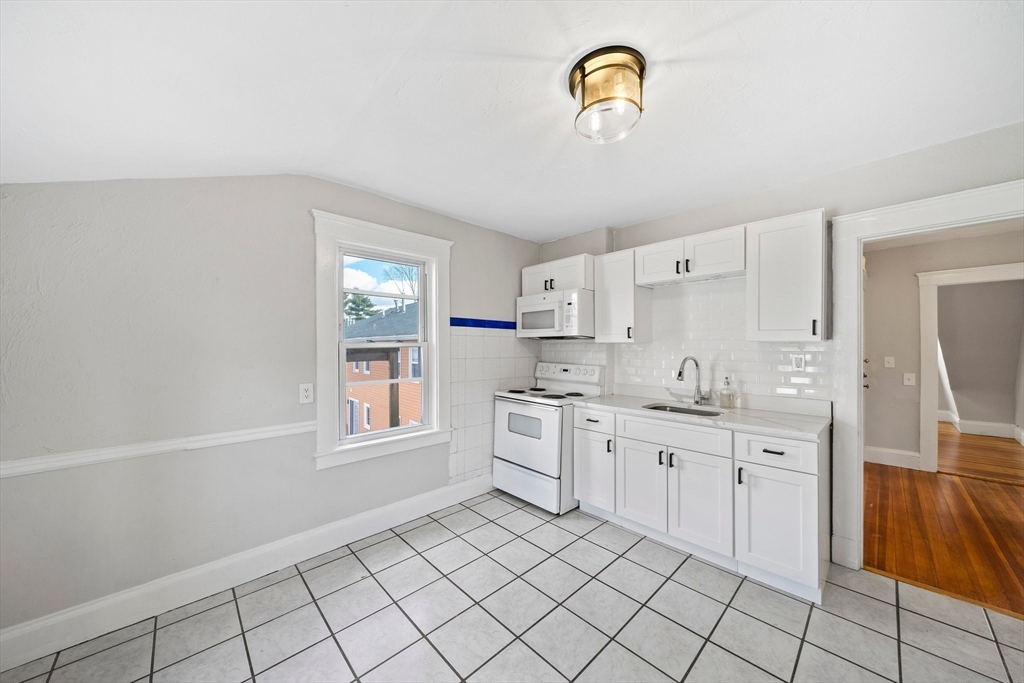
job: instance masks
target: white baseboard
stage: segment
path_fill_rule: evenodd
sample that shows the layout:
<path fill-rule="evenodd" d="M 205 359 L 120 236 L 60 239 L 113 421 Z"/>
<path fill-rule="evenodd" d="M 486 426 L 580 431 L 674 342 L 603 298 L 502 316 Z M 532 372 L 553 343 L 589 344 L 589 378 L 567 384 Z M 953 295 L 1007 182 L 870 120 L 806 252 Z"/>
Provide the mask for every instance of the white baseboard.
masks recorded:
<path fill-rule="evenodd" d="M 952 411 L 946 410 L 938 410 L 937 413 L 937 422 L 944 422 L 953 423 L 954 425 L 958 422 L 958 418 Z"/>
<path fill-rule="evenodd" d="M 492 488 L 490 477 L 478 477 L 371 510 L 243 552 L 36 619 L 0 630 L 0 672 L 14 667 L 243 583 L 486 492 Z"/>
<path fill-rule="evenodd" d="M 957 427 L 961 433 L 968 434 L 989 436 L 1005 438 L 1015 438 L 1015 432 L 1016 428 L 1013 424 L 963 420 L 962 418 L 958 422 Z"/>
<path fill-rule="evenodd" d="M 832 535 L 832 562 L 839 565 L 852 569 L 857 570 L 861 569 L 861 556 L 859 544 L 857 540 L 844 537 L 837 535 Z"/>
<path fill-rule="evenodd" d="M 1014 437 L 1016 441 L 1024 446 L 1024 429 L 1019 427 L 1015 427 L 1014 432 Z"/>
<path fill-rule="evenodd" d="M 920 465 L 921 461 L 920 453 L 902 450 L 883 448 L 878 447 L 864 446 L 864 461 L 874 463 L 895 466 L 912 469 L 921 469 Z"/>

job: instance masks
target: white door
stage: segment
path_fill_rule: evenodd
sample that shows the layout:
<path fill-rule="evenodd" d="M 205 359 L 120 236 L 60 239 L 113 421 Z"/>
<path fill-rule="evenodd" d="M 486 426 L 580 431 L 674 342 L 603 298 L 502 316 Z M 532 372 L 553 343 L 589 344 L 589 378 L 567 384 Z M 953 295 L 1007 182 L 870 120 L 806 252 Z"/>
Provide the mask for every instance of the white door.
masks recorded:
<path fill-rule="evenodd" d="M 595 257 L 595 342 L 602 343 L 630 342 L 634 340 L 633 332 L 635 323 L 634 308 L 634 250 L 625 250 Z"/>
<path fill-rule="evenodd" d="M 733 510 L 732 459 L 669 447 L 668 476 L 668 534 L 731 557 L 733 553 Z"/>
<path fill-rule="evenodd" d="M 635 248 L 635 284 L 639 285 L 658 284 L 683 281 L 685 276 L 684 272 L 686 255 L 685 238 L 677 239 Z"/>
<path fill-rule="evenodd" d="M 529 296 L 547 291 L 551 291 L 550 283 L 551 275 L 550 263 L 544 263 L 522 269 L 522 296 Z"/>
<path fill-rule="evenodd" d="M 745 268 L 745 225 L 685 237 L 685 247 L 684 272 L 687 280 L 695 280 L 742 272 Z"/>
<path fill-rule="evenodd" d="M 735 559 L 809 586 L 817 586 L 819 573 L 817 476 L 749 463 L 735 462 Z"/>
<path fill-rule="evenodd" d="M 825 236 L 823 210 L 810 212 L 749 224 L 747 228 L 747 278 L 746 283 L 747 339 L 763 341 L 814 341 L 824 339 L 824 240 Z"/>
<path fill-rule="evenodd" d="M 560 477 L 561 447 L 561 408 L 504 399 L 495 399 L 494 445 L 494 456 L 551 477 Z"/>
<path fill-rule="evenodd" d="M 620 437 L 616 439 L 615 463 L 616 513 L 623 517 L 663 532 L 667 532 L 667 452 L 665 447 Z"/>
<path fill-rule="evenodd" d="M 575 289 L 580 288 L 593 289 L 593 257 L 585 253 L 575 256 L 555 261 L 549 263 L 551 284 L 552 288 L 556 290 Z M 588 278 L 588 267 L 590 272 Z"/>
<path fill-rule="evenodd" d="M 608 435 L 581 429 L 574 429 L 574 498 L 609 512 L 615 512 L 615 457 L 614 438 Z"/>

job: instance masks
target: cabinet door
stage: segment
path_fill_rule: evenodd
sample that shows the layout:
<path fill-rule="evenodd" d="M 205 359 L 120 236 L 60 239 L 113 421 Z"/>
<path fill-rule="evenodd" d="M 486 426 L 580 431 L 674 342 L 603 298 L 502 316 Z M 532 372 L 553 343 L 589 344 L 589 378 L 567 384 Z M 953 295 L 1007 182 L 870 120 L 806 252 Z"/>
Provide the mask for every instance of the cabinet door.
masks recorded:
<path fill-rule="evenodd" d="M 667 531 L 667 452 L 664 446 L 622 438 L 616 438 L 615 464 L 616 468 L 616 514 L 663 532 Z"/>
<path fill-rule="evenodd" d="M 633 329 L 635 325 L 634 278 L 634 258 L 633 249 L 595 257 L 595 341 L 600 343 L 629 342 L 633 340 Z"/>
<path fill-rule="evenodd" d="M 586 254 L 579 255 L 555 261 L 549 263 L 552 289 L 559 290 L 582 288 L 587 289 L 593 289 L 593 256 Z"/>
<path fill-rule="evenodd" d="M 635 256 L 635 285 L 650 285 L 684 281 L 685 249 L 685 239 L 679 239 L 638 247 L 634 250 Z"/>
<path fill-rule="evenodd" d="M 824 303 L 825 233 L 823 209 L 747 225 L 747 278 L 746 283 L 747 339 L 763 341 L 814 341 L 824 339 Z"/>
<path fill-rule="evenodd" d="M 549 291 L 550 287 L 548 284 L 551 277 L 550 263 L 543 263 L 522 269 L 522 296 L 528 296 Z"/>
<path fill-rule="evenodd" d="M 668 467 L 668 534 L 731 557 L 733 553 L 733 510 L 732 459 L 673 448 L 670 445 Z"/>
<path fill-rule="evenodd" d="M 745 268 L 745 226 L 729 228 L 685 237 L 685 247 L 684 272 L 687 280 L 705 279 L 717 276 L 742 272 Z"/>
<path fill-rule="evenodd" d="M 574 498 L 609 512 L 615 512 L 615 460 L 614 439 L 609 435 L 582 429 L 574 429 Z"/>
<path fill-rule="evenodd" d="M 817 586 L 819 573 L 818 530 L 818 481 L 815 475 L 740 462 L 735 462 L 735 559 L 809 586 Z"/>

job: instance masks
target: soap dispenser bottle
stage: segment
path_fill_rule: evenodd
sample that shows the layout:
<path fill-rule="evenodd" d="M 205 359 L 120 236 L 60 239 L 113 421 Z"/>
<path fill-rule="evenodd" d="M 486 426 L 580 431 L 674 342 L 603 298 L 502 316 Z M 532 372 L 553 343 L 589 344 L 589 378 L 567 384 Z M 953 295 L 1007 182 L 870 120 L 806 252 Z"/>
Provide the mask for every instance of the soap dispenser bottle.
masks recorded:
<path fill-rule="evenodd" d="M 724 385 L 720 393 L 720 408 L 735 408 L 737 396 L 736 392 L 730 385 L 729 377 L 725 377 Z"/>

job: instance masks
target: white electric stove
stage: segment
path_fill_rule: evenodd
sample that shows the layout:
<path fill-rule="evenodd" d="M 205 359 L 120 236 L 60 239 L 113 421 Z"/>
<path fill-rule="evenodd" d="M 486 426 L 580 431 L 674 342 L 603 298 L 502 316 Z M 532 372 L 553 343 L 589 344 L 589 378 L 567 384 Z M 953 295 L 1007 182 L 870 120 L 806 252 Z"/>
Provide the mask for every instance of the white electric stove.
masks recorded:
<path fill-rule="evenodd" d="M 576 507 L 578 502 L 573 495 L 573 401 L 602 394 L 604 367 L 600 366 L 576 365 L 541 362 L 537 364 L 534 376 L 536 384 L 533 388 L 500 390 L 495 393 L 494 452 L 493 482 L 494 486 L 553 513 L 562 514 Z"/>

